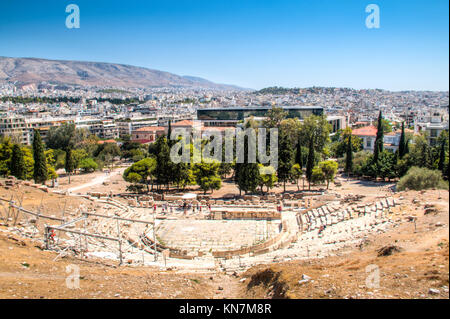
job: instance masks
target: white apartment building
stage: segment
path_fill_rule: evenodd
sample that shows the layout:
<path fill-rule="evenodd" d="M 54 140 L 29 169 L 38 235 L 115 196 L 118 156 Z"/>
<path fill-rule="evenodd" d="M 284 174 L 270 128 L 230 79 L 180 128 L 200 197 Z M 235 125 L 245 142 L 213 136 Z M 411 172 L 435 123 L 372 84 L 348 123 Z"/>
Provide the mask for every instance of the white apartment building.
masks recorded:
<path fill-rule="evenodd" d="M 17 138 L 20 143 L 26 145 L 31 145 L 34 135 L 34 129 L 38 129 L 43 139 L 45 139 L 47 135 L 48 130 L 53 126 L 58 126 L 65 122 L 73 123 L 73 120 L 68 118 L 28 118 L 16 116 L 8 116 L 0 119 L 0 135 L 11 136 Z"/>
<path fill-rule="evenodd" d="M 75 121 L 76 127 L 79 128 L 83 128 L 88 129 L 90 133 L 95 135 L 103 139 L 114 139 L 119 138 L 119 130 L 113 120 L 100 120 L 96 118 L 89 119 L 83 118 L 84 119 L 79 119 Z"/>
<path fill-rule="evenodd" d="M 116 120 L 116 122 L 115 122 L 119 132 L 119 136 L 122 137 L 126 135 L 132 135 L 132 132 L 138 130 L 139 128 L 157 126 L 159 121 L 155 118 L 139 117 L 132 117 L 134 118 L 129 118 L 120 120 Z"/>
<path fill-rule="evenodd" d="M 435 111 L 423 112 L 419 113 L 415 120 L 414 127 L 415 132 L 427 132 L 427 138 L 430 145 L 435 145 L 437 139 L 443 130 L 449 130 L 449 123 L 448 114 L 443 113 L 436 110 Z"/>

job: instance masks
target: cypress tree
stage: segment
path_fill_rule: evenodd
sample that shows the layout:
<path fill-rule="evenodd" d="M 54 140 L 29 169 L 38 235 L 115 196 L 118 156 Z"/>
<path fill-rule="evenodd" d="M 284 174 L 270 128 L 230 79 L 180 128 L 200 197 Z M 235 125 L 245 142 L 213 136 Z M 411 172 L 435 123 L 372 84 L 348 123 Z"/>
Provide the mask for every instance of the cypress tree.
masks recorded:
<path fill-rule="evenodd" d="M 170 149 L 167 140 L 165 136 L 160 136 L 156 141 L 156 165 L 155 174 L 157 181 L 159 185 L 166 184 L 168 189 L 170 181 L 170 178 L 172 174 L 172 163 L 170 159 Z"/>
<path fill-rule="evenodd" d="M 347 173 L 348 176 L 352 171 L 353 167 L 353 158 L 352 141 L 352 137 L 351 132 L 348 137 L 348 139 L 346 151 L 346 161 L 345 170 Z"/>
<path fill-rule="evenodd" d="M 234 181 L 237 186 L 238 186 L 240 194 L 239 195 L 241 196 L 242 189 L 240 183 L 239 184 L 240 171 L 242 164 L 240 163 L 235 163 L 234 172 Z"/>
<path fill-rule="evenodd" d="M 295 159 L 295 163 L 298 164 L 299 164 L 301 170 L 303 168 L 302 161 L 301 145 L 300 138 L 297 144 L 296 154 Z"/>
<path fill-rule="evenodd" d="M 75 168 L 75 164 L 74 159 L 72 155 L 72 151 L 69 147 L 66 151 L 65 168 L 67 175 L 68 173 L 69 179 L 69 185 L 70 183 L 70 177 Z"/>
<path fill-rule="evenodd" d="M 255 192 L 258 186 L 260 178 L 259 168 L 257 163 L 248 163 L 248 136 L 244 136 L 244 163 L 236 163 L 236 174 L 237 182 L 239 189 L 244 191 L 245 193 L 250 192 Z"/>
<path fill-rule="evenodd" d="M 383 152 L 384 147 L 383 142 L 384 135 L 383 131 L 382 118 L 382 113 L 380 109 L 378 120 L 378 124 L 376 138 L 374 148 L 374 155 L 373 159 L 375 164 L 378 162 L 379 154 Z"/>
<path fill-rule="evenodd" d="M 45 184 L 48 174 L 47 169 L 46 158 L 44 152 L 44 147 L 39 131 L 34 130 L 34 135 L 32 149 L 33 147 L 34 169 L 33 176 L 36 183 L 40 183 Z"/>
<path fill-rule="evenodd" d="M 169 120 L 168 125 L 168 129 L 167 138 L 169 147 L 173 146 L 172 145 L 171 135 L 172 129 L 171 124 L 171 120 Z"/>
<path fill-rule="evenodd" d="M 307 160 L 306 173 L 306 177 L 308 181 L 309 185 L 308 188 L 310 191 L 310 186 L 312 179 L 312 173 L 314 165 L 314 156 L 315 158 L 314 151 L 314 137 L 312 136 L 309 143 L 309 151 Z"/>
<path fill-rule="evenodd" d="M 445 175 L 444 169 L 445 157 L 445 140 L 442 140 L 441 143 L 440 151 L 439 155 L 438 170 L 442 172 L 443 175 Z"/>
<path fill-rule="evenodd" d="M 405 148 L 404 155 L 405 155 L 409 153 L 409 140 L 408 138 L 405 142 Z"/>
<path fill-rule="evenodd" d="M 14 145 L 12 151 L 10 166 L 11 175 L 15 176 L 16 178 L 24 180 L 26 175 L 25 168 L 25 163 L 22 150 L 21 149 L 19 145 L 15 144 Z"/>
<path fill-rule="evenodd" d="M 172 129 L 171 126 L 171 120 L 169 120 L 168 125 L 168 138 L 170 139 Z"/>
<path fill-rule="evenodd" d="M 288 181 L 290 176 L 291 168 L 293 164 L 293 156 L 291 144 L 290 144 L 288 135 L 282 130 L 279 139 L 279 155 L 278 172 L 277 170 L 278 175 L 278 179 L 283 182 L 283 187 L 285 193 L 286 190 L 286 181 Z"/>
<path fill-rule="evenodd" d="M 402 129 L 399 144 L 399 158 L 403 158 L 403 157 L 406 153 L 406 146 L 405 135 L 404 126 L 404 122 L 402 122 Z"/>

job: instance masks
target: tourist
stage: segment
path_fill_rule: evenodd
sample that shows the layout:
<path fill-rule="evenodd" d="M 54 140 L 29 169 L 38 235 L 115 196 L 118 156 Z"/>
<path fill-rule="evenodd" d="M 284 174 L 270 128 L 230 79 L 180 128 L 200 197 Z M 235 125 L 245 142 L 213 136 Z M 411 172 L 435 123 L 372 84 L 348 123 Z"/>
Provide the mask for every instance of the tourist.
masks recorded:
<path fill-rule="evenodd" d="M 54 238 L 56 235 L 54 229 L 50 229 L 49 239 L 54 243 L 52 244 L 55 244 L 55 240 Z"/>

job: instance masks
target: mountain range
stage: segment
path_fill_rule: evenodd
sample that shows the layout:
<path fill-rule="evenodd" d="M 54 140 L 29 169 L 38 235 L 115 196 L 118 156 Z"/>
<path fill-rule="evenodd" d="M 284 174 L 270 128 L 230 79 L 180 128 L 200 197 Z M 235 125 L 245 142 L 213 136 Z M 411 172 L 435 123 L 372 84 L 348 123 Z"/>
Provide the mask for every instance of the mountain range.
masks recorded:
<path fill-rule="evenodd" d="M 98 62 L 70 61 L 66 60 L 52 60 L 37 58 L 24 58 L 0 57 L 0 82 L 10 82 L 24 84 L 29 84 L 33 83 L 38 84 L 42 82 L 68 85 L 122 87 L 129 88 L 133 87 L 138 88 L 165 87 L 198 88 L 226 90 L 245 90 L 237 86 L 215 83 L 202 78 L 191 76 L 182 76 L 167 72 L 136 66 L 121 64 Z"/>

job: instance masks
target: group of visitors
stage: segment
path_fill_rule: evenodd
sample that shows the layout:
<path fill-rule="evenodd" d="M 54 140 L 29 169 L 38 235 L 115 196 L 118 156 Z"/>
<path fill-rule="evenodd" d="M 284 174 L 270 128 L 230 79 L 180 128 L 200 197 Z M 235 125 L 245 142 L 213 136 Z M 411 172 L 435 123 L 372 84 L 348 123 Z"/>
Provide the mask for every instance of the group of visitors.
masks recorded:
<path fill-rule="evenodd" d="M 199 212 L 197 213 L 202 213 L 203 209 L 202 205 L 198 203 L 197 204 L 187 203 L 185 200 L 182 205 L 178 205 L 177 209 L 179 210 L 183 210 L 184 215 L 187 215 L 188 211 L 192 211 L 194 213 Z M 165 203 L 161 205 L 161 210 L 162 214 L 173 213 L 173 206 L 170 206 L 166 203 Z M 153 212 L 156 213 L 157 211 L 157 206 L 156 202 L 153 206 Z M 207 204 L 208 211 L 211 212 L 211 205 Z"/>

